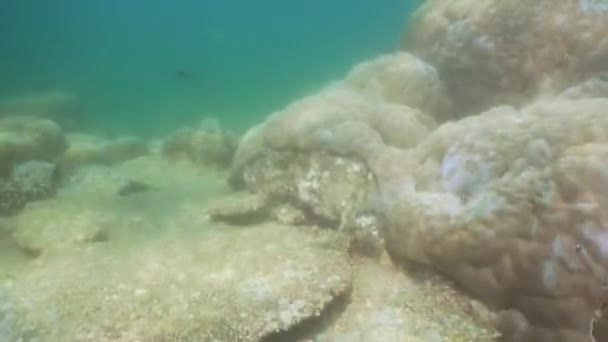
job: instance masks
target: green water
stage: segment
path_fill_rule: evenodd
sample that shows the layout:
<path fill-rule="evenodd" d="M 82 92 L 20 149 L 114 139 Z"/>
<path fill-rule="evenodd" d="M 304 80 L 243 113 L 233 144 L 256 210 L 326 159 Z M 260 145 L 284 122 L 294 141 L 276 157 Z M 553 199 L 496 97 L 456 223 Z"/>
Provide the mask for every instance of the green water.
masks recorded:
<path fill-rule="evenodd" d="M 61 90 L 76 94 L 85 106 L 90 130 L 146 135 L 163 133 L 206 116 L 215 117 L 231 129 L 242 130 L 260 121 L 269 113 L 304 95 L 312 93 L 325 84 L 339 78 L 353 65 L 380 53 L 391 50 L 397 45 L 408 15 L 421 1 L 397 0 L 361 1 L 343 0 L 292 2 L 273 0 L 257 1 L 185 0 L 177 2 L 132 0 L 87 1 L 73 0 L 43 1 L 0 1 L 0 99 L 28 93 Z M 176 77 L 180 71 L 192 77 Z"/>

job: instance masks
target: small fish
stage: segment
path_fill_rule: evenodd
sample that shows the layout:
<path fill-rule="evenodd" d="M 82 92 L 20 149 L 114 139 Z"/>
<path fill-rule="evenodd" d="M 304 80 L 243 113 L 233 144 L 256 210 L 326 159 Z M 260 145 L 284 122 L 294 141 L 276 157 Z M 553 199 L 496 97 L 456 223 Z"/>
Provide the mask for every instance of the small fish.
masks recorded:
<path fill-rule="evenodd" d="M 186 70 L 178 70 L 175 72 L 175 76 L 177 79 L 188 80 L 196 80 L 200 78 L 199 74 L 195 72 Z"/>

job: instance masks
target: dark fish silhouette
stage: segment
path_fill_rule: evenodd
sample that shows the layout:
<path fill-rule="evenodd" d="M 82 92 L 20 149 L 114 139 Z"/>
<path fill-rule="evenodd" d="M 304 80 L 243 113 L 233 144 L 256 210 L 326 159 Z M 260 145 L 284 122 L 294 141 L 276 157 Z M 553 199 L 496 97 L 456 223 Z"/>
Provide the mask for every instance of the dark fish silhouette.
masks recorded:
<path fill-rule="evenodd" d="M 200 77 L 198 73 L 192 71 L 184 70 L 178 70 L 175 72 L 175 76 L 177 79 L 188 80 L 198 80 Z"/>

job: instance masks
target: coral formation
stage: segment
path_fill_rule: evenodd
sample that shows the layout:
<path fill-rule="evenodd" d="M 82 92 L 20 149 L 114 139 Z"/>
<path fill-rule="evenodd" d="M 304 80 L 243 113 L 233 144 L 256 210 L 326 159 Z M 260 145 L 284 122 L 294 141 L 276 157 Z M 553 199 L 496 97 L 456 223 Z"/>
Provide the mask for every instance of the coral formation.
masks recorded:
<path fill-rule="evenodd" d="M 452 118 L 452 100 L 448 97 L 446 89 L 435 67 L 407 52 L 399 52 L 391 54 L 385 54 L 373 60 L 356 65 L 343 80 L 344 84 L 353 88 L 361 95 L 379 99 L 391 103 L 397 103 L 418 109 L 431 116 L 440 123 Z"/>
<path fill-rule="evenodd" d="M 608 41 L 604 33 L 608 30 L 606 4 L 600 1 L 569 1 L 537 0 L 524 4 L 516 0 L 494 0 L 482 1 L 460 0 L 429 0 L 416 12 L 405 34 L 405 48 L 437 68 L 455 105 L 456 116 L 471 115 L 499 104 L 519 106 L 526 103 L 548 87 L 560 91 L 589 77 L 608 71 Z"/>
<path fill-rule="evenodd" d="M 238 150 L 234 172 L 246 189 L 278 198 L 295 198 L 323 209 L 303 211 L 308 217 L 341 218 L 344 212 L 332 210 L 334 201 L 318 202 L 324 193 L 345 194 L 332 189 L 348 174 L 343 170 L 330 182 L 323 182 L 323 174 L 331 174 L 329 164 L 339 161 L 363 171 L 362 182 L 347 181 L 349 192 L 361 195 L 344 197 L 358 234 L 365 219 L 359 212 L 375 213 L 383 242 L 394 260 L 424 264 L 455 280 L 459 285 L 501 313 L 496 321 L 507 341 L 591 341 L 596 314 L 608 300 L 604 238 L 606 223 L 601 215 L 606 196 L 601 185 L 608 181 L 602 173 L 602 154 L 594 156 L 608 140 L 608 122 L 604 113 L 608 101 L 595 95 L 547 97 L 520 110 L 504 106 L 454 122 L 446 123 L 412 143 L 399 146 L 386 132 L 373 126 L 362 108 L 381 116 L 387 103 L 370 101 L 356 107 L 346 100 L 330 106 L 318 99 L 343 99 L 344 90 L 332 88 L 326 93 L 306 99 L 273 116 L 247 134 Z M 586 149 L 592 158 L 580 161 L 580 178 L 573 171 L 560 171 L 564 162 L 582 154 L 576 147 L 587 145 L 600 147 Z M 320 221 L 334 227 L 343 226 L 339 220 Z"/>

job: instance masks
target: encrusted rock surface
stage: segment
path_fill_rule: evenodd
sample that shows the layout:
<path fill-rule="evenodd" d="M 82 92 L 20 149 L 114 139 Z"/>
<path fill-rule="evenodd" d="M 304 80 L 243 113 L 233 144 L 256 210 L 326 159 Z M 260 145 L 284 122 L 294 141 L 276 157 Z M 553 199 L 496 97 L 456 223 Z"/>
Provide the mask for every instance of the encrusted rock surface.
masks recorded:
<path fill-rule="evenodd" d="M 337 297 L 346 295 L 350 289 L 351 270 L 332 232 L 313 233 L 284 226 L 268 225 L 247 228 L 213 227 L 192 221 L 177 212 L 167 230 L 135 240 L 104 244 L 68 256 L 56 255 L 41 259 L 24 275 L 2 284 L 1 291 L 7 295 L 0 308 L 9 306 L 21 314 L 0 316 L 0 329 L 19 337 L 30 336 L 44 340 L 69 341 L 73 340 L 88 341 L 178 340 L 259 341 L 266 336 L 288 329 L 308 318 L 319 314 Z"/>
<path fill-rule="evenodd" d="M 353 215 L 355 209 L 364 198 L 372 180 L 366 167 L 360 162 L 348 158 L 336 157 L 321 153 L 316 153 L 278 152 L 268 153 L 245 167 L 240 176 L 243 186 L 256 193 L 263 194 L 271 206 L 281 205 L 287 203 L 307 213 L 310 223 L 319 223 L 329 222 L 343 223 Z"/>

